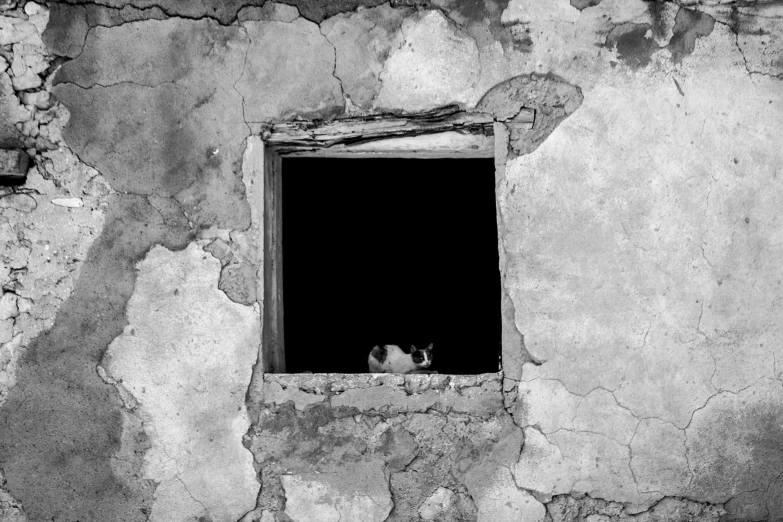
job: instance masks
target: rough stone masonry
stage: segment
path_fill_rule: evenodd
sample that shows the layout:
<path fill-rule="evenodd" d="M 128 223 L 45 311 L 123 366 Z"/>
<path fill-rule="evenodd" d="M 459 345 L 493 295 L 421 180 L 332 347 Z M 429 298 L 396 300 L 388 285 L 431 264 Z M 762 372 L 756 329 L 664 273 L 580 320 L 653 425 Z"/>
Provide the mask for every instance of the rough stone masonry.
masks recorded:
<path fill-rule="evenodd" d="M 0 148 L 4 157 L 29 158 L 29 166 L 0 188 L 0 521 L 308 522 L 313 521 L 783 521 L 783 264 L 783 1 L 504 0 L 229 0 L 117 0 L 32 2 L 0 0 Z M 503 372 L 475 376 L 271 375 L 259 360 L 263 311 L 263 142 L 279 125 L 296 122 L 314 129 L 341 122 L 409 118 L 412 126 L 436 113 L 490 124 L 496 141 L 496 188 L 502 282 Z"/>

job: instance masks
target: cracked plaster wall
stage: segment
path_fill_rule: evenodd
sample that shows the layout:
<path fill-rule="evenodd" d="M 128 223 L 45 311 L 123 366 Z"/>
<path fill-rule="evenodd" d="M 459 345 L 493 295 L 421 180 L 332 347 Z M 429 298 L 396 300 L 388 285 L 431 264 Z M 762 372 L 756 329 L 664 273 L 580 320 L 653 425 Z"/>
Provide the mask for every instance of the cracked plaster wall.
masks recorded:
<path fill-rule="evenodd" d="M 780 202 L 783 8 L 779 2 L 533 1 L 330 2 L 55 2 L 47 6 L 2 0 L 0 10 L 0 146 L 25 148 L 34 161 L 25 185 L 0 188 L 3 294 L 0 306 L 0 516 L 5 520 L 305 520 L 319 504 L 334 520 L 619 520 L 774 520 L 783 518 L 780 346 Z M 495 117 L 498 209 L 503 276 L 504 374 L 475 378 L 314 376 L 300 379 L 254 373 L 262 286 L 259 236 L 263 134 L 274 122 L 424 111 L 451 104 Z M 217 337 L 203 326 L 217 315 L 235 318 L 233 336 Z M 522 106 L 537 110 L 534 128 L 526 132 L 513 121 Z M 160 333 L 179 332 L 167 342 Z"/>

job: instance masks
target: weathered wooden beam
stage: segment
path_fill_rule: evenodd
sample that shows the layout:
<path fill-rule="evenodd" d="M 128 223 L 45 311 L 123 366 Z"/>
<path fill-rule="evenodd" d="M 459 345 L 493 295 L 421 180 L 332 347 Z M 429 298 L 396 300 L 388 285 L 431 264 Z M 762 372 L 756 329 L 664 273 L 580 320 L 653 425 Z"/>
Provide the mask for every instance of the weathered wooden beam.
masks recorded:
<path fill-rule="evenodd" d="M 271 373 L 286 373 L 283 300 L 283 259 L 282 236 L 282 164 L 280 156 L 271 147 L 265 149 L 264 166 L 264 309 L 262 340 L 262 352 L 264 371 Z"/>
<path fill-rule="evenodd" d="M 285 152 L 306 147 L 318 148 L 352 144 L 404 136 L 413 136 L 454 131 L 464 131 L 491 135 L 494 118 L 489 114 L 461 112 L 457 107 L 448 107 L 439 110 L 420 114 L 389 117 L 381 115 L 368 117 L 339 119 L 328 123 L 307 121 L 297 122 L 288 122 L 275 125 L 262 132 L 262 138 L 269 144 L 277 145 L 280 152 Z M 524 108 L 514 120 L 514 124 L 532 127 L 535 116 L 535 110 Z"/>
<path fill-rule="evenodd" d="M 462 131 L 447 131 L 443 132 L 413 136 L 399 136 L 355 143 L 338 144 L 327 147 L 312 146 L 306 147 L 301 147 L 285 153 L 285 157 L 321 157 L 344 158 L 379 157 L 412 158 L 493 158 L 495 141 L 493 136 L 480 133 L 473 133 Z"/>
<path fill-rule="evenodd" d="M 26 179 L 29 162 L 29 157 L 25 151 L 14 149 L 0 149 L 0 183 L 7 182 L 17 182 Z"/>

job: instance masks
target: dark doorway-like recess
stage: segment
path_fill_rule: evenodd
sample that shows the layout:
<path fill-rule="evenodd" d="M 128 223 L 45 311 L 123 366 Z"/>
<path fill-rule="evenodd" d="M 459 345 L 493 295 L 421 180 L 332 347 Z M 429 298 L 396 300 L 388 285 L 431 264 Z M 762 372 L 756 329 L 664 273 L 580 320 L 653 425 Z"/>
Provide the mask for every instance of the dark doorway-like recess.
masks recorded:
<path fill-rule="evenodd" d="M 445 374 L 474 374 L 499 371 L 501 343 L 500 283 L 493 159 L 418 159 L 374 158 L 370 159 L 284 158 L 282 164 L 282 231 L 285 352 L 287 373 L 367 373 L 367 355 L 375 344 L 396 344 L 408 351 L 412 343 L 421 348 L 434 343 L 434 363 L 430 369 Z"/>

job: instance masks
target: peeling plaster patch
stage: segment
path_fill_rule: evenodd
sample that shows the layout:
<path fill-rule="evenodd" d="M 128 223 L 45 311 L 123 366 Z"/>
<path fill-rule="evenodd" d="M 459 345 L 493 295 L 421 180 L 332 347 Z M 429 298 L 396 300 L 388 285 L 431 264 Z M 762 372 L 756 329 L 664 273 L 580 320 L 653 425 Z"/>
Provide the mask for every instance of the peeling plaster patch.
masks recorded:
<path fill-rule="evenodd" d="M 483 96 L 476 106 L 476 111 L 491 113 L 497 121 L 506 122 L 510 130 L 509 141 L 510 151 L 517 155 L 527 154 L 535 150 L 565 118 L 572 114 L 582 104 L 583 96 L 580 88 L 572 85 L 553 75 L 544 75 L 533 74 L 512 78 L 495 86 Z M 524 126 L 515 125 L 516 117 L 525 115 L 521 111 L 522 107 L 534 109 L 536 113 L 533 127 L 531 131 Z"/>
<path fill-rule="evenodd" d="M 527 47 L 527 53 L 523 56 L 507 58 L 516 62 L 523 62 L 523 70 L 514 74 L 534 72 L 541 73 L 551 72 L 563 77 L 574 83 L 586 85 L 606 73 L 606 63 L 599 47 L 603 46 L 606 36 L 615 25 L 629 21 L 648 21 L 648 2 L 637 0 L 604 0 L 598 5 L 579 11 L 566 0 L 543 3 L 521 0 L 510 2 L 502 17 L 517 41 Z"/>
<path fill-rule="evenodd" d="M 312 119 L 328 119 L 343 113 L 344 102 L 339 81 L 332 75 L 335 65 L 335 54 L 333 48 L 319 30 L 316 24 L 300 18 L 290 23 L 248 21 L 243 24 L 251 41 L 243 74 L 236 87 L 243 97 L 245 105 L 245 117 L 248 122 L 272 122 L 299 116 Z M 289 51 L 296 48 L 295 54 Z"/>
<path fill-rule="evenodd" d="M 87 11 L 83 5 L 71 5 L 53 2 L 49 5 L 50 13 L 50 21 L 42 36 L 44 42 L 52 53 L 59 56 L 76 57 L 82 50 L 87 33 L 90 28 L 87 22 Z"/>
<path fill-rule="evenodd" d="M 780 414 L 783 404 L 783 385 L 780 381 L 765 379 L 739 393 L 723 392 L 711 399 L 705 407 L 695 412 L 691 423 L 687 429 L 687 454 L 693 473 L 693 480 L 688 491 L 689 495 L 712 502 L 724 502 L 743 492 L 766 490 L 777 480 L 783 467 L 783 418 Z M 765 495 L 766 500 L 775 500 L 772 496 Z M 770 487 L 769 495 L 774 494 Z"/>
<path fill-rule="evenodd" d="M 438 11 L 429 11 L 419 17 L 409 18 L 404 21 L 401 28 L 403 39 L 401 47 L 393 52 L 385 63 L 385 69 L 380 76 L 382 87 L 374 105 L 380 109 L 413 112 L 426 110 L 455 103 L 469 105 L 475 102 L 474 87 L 479 77 L 479 53 L 475 41 L 454 26 Z"/>
<path fill-rule="evenodd" d="M 242 8 L 237 15 L 237 21 L 240 23 L 250 20 L 261 21 L 276 21 L 289 23 L 300 17 L 297 7 L 274 2 L 265 2 L 262 7 L 254 6 L 247 6 Z"/>
<path fill-rule="evenodd" d="M 575 8 L 581 11 L 587 8 L 599 5 L 602 0 L 570 0 L 570 4 Z"/>
<path fill-rule="evenodd" d="M 355 13 L 338 15 L 321 22 L 321 30 L 327 39 L 336 47 L 336 63 L 335 74 L 341 81 L 344 93 L 354 105 L 365 110 L 370 109 L 381 87 L 380 76 L 384 67 L 384 63 L 393 49 L 398 49 L 403 37 L 400 28 L 403 22 L 404 12 L 385 4 L 376 8 L 361 10 Z"/>
<path fill-rule="evenodd" d="M 317 520 L 321 522 L 384 522 L 394 506 L 384 472 L 384 464 L 381 460 L 354 464 L 347 463 L 338 471 L 327 473 L 312 473 L 296 475 L 282 475 L 281 479 L 286 497 L 286 505 L 285 514 L 295 522 L 309 522 Z"/>
<path fill-rule="evenodd" d="M 652 54 L 660 49 L 657 43 L 652 37 L 652 26 L 645 23 L 624 23 L 616 27 L 606 36 L 605 46 L 608 48 L 616 48 L 618 58 L 633 69 L 639 69 L 648 66 L 652 59 Z"/>
<path fill-rule="evenodd" d="M 65 139 L 79 157 L 104 174 L 114 190 L 174 197 L 194 229 L 203 224 L 245 229 L 249 224 L 249 212 L 238 167 L 248 129 L 243 117 L 243 99 L 234 87 L 242 72 L 248 40 L 242 28 L 220 26 L 215 21 L 170 20 L 138 22 L 111 28 L 97 28 L 90 32 L 81 55 L 63 66 L 56 78 L 55 95 L 70 109 L 71 117 L 64 132 Z"/>
<path fill-rule="evenodd" d="M 235 520 L 254 506 L 259 487 L 252 464 L 252 456 L 241 443 L 249 424 L 244 399 L 252 367 L 257 357 L 260 331 L 259 311 L 232 302 L 217 289 L 219 262 L 192 243 L 185 251 L 174 253 L 156 246 L 138 266 L 139 274 L 134 293 L 128 304 L 128 324 L 123 334 L 111 343 L 102 363 L 108 374 L 130 392 L 138 403 L 151 446 L 145 457 L 144 476 L 158 482 L 151 520 L 182 521 L 202 516 L 218 521 Z"/>
<path fill-rule="evenodd" d="M 251 305 L 257 301 L 256 286 L 256 270 L 252 264 L 242 261 L 238 254 L 241 255 L 242 246 L 232 242 L 227 243 L 218 238 L 205 247 L 206 251 L 210 252 L 216 259 L 220 260 L 222 268 L 218 288 L 225 293 L 233 301 L 240 304 Z"/>
<path fill-rule="evenodd" d="M 715 24 L 715 19 L 708 15 L 697 11 L 692 11 L 681 7 L 677 13 L 673 30 L 673 35 L 667 47 L 670 51 L 672 60 L 675 64 L 681 62 L 684 56 L 689 55 L 694 51 L 696 38 L 709 36 L 712 32 Z"/>

